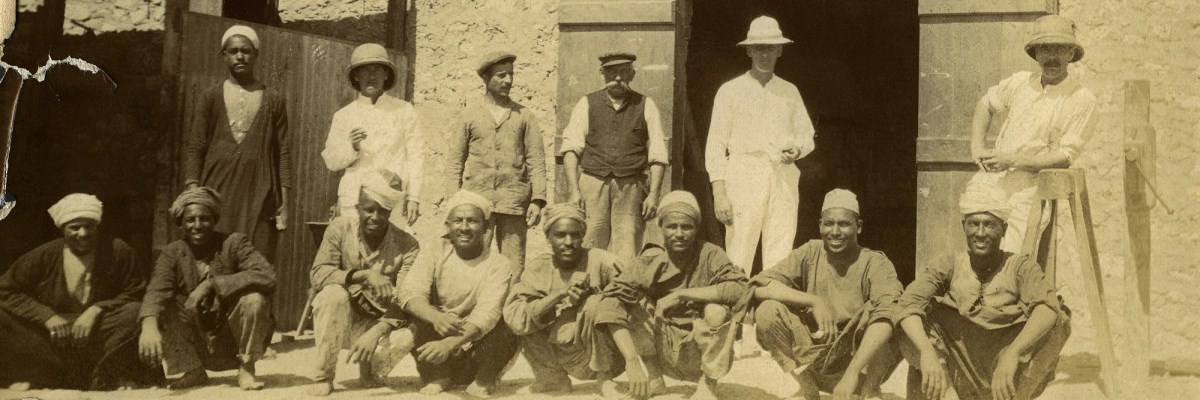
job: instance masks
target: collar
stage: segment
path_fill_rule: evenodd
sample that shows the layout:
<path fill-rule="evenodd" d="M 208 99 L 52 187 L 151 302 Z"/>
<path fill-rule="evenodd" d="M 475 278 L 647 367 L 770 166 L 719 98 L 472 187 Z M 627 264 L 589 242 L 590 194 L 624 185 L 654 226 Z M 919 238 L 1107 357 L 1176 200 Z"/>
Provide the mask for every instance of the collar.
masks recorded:
<path fill-rule="evenodd" d="M 357 96 L 354 101 L 362 105 L 369 106 L 381 106 L 387 103 L 390 103 L 391 96 L 385 92 L 379 98 L 373 105 L 369 97 L 360 93 Z"/>
<path fill-rule="evenodd" d="M 1051 94 L 1056 93 L 1068 94 L 1074 92 L 1080 85 L 1074 74 L 1068 73 L 1067 77 L 1062 81 L 1055 85 L 1043 86 L 1041 82 L 1042 73 L 1039 70 L 1030 74 L 1028 83 L 1033 90 L 1039 93 Z"/>

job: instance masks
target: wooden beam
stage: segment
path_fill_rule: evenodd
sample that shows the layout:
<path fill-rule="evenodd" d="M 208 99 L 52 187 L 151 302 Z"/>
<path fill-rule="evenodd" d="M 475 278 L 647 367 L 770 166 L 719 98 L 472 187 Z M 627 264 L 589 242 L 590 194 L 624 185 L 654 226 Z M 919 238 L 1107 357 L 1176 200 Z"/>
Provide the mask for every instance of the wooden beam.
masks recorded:
<path fill-rule="evenodd" d="M 386 29 L 385 38 L 386 41 L 385 46 L 393 49 L 405 49 L 407 31 L 406 22 L 408 11 L 408 0 L 388 0 L 387 5 Z"/>
<path fill-rule="evenodd" d="M 923 16 L 1006 14 L 1041 14 L 1045 15 L 1057 13 L 1057 0 L 920 0 L 918 4 L 918 15 Z"/>
<path fill-rule="evenodd" d="M 1128 337 L 1123 341 L 1127 346 L 1123 374 L 1128 380 L 1127 393 L 1135 393 L 1146 384 L 1150 373 L 1151 342 L 1149 337 L 1151 240 L 1150 212 L 1157 199 L 1147 194 L 1147 184 L 1154 184 L 1155 170 L 1155 132 L 1149 122 L 1150 89 L 1149 82 L 1144 80 L 1125 81 L 1124 115 L 1126 160 L 1124 164 L 1125 208 L 1127 216 L 1128 244 L 1124 267 L 1124 283 L 1126 298 L 1125 318 Z"/>
<path fill-rule="evenodd" d="M 188 5 L 188 10 L 193 12 L 216 16 L 223 16 L 223 0 L 191 0 Z"/>
<path fill-rule="evenodd" d="M 640 0 L 636 1 L 590 1 L 564 2 L 559 5 L 559 25 L 565 25 L 660 24 L 674 24 L 674 2 L 670 0 Z"/>
<path fill-rule="evenodd" d="M 1083 273 L 1084 285 L 1087 294 L 1089 310 L 1092 316 L 1096 330 L 1097 343 L 1101 364 L 1102 389 L 1109 398 L 1116 397 L 1122 381 L 1118 379 L 1118 366 L 1115 354 L 1115 348 L 1104 293 L 1102 274 L 1098 260 L 1098 254 L 1090 209 L 1090 202 L 1083 171 L 1078 169 L 1069 169 L 1069 173 L 1074 176 L 1076 186 L 1075 195 L 1071 202 L 1079 264 L 1080 268 Z M 1044 170 L 1038 174 L 1040 179 L 1048 172 Z"/>
<path fill-rule="evenodd" d="M 183 14 L 190 8 L 189 0 L 165 0 L 164 31 L 163 51 L 160 74 L 162 84 L 160 100 L 156 114 L 162 116 L 158 122 L 161 134 L 156 155 L 157 172 L 155 178 L 155 213 L 152 228 L 152 249 L 158 249 L 173 241 L 174 220 L 166 212 L 180 188 L 180 180 L 176 178 L 179 172 L 177 160 L 181 157 L 178 144 L 182 136 L 181 114 L 179 84 L 183 46 Z"/>

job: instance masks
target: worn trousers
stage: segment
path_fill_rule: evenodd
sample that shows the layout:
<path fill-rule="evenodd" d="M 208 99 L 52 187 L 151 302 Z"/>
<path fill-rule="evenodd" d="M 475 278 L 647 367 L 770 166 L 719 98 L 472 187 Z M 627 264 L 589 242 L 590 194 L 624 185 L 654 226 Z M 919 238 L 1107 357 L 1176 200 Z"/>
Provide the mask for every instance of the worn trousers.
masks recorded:
<path fill-rule="evenodd" d="M 696 381 L 705 376 L 712 379 L 720 379 L 729 372 L 733 361 L 733 343 L 735 335 L 733 317 L 730 307 L 717 304 L 705 304 L 702 317 L 683 321 L 679 318 L 671 318 L 667 322 L 656 318 L 648 305 L 626 304 L 614 298 L 605 298 L 600 304 L 597 311 L 597 325 L 612 324 L 625 327 L 630 331 L 639 352 L 644 358 L 649 357 L 657 361 L 664 375 L 679 380 Z"/>
<path fill-rule="evenodd" d="M 492 217 L 494 229 L 494 237 L 500 253 L 508 258 L 512 262 L 513 283 L 519 281 L 525 265 L 525 255 L 528 226 L 524 215 L 513 215 L 497 213 L 493 213 Z"/>
<path fill-rule="evenodd" d="M 456 353 L 440 364 L 435 364 L 416 360 L 417 371 L 422 381 L 427 384 L 439 380 L 448 380 L 452 386 L 460 386 L 475 382 L 485 385 L 493 385 L 497 383 L 515 358 L 520 346 L 518 338 L 503 322 L 499 322 L 495 327 L 481 338 L 472 343 L 470 348 Z M 410 326 L 404 329 L 413 331 L 415 349 L 429 342 L 444 339 L 433 326 L 422 320 L 416 319 Z"/>
<path fill-rule="evenodd" d="M 349 292 L 343 287 L 338 285 L 327 285 L 312 300 L 315 341 L 314 371 L 310 377 L 315 381 L 331 382 L 335 377 L 337 361 L 340 350 L 349 348 L 351 344 L 379 322 L 354 309 L 351 305 Z M 369 363 L 371 372 L 378 378 L 386 377 L 391 371 L 413 348 L 412 332 L 404 329 L 396 329 L 384 336 L 377 343 Z"/>
<path fill-rule="evenodd" d="M 761 238 L 763 268 L 769 268 L 785 258 L 791 252 L 796 233 L 799 202 L 798 186 L 800 170 L 794 164 L 783 164 L 763 153 L 730 155 L 728 166 L 728 177 L 725 181 L 726 192 L 733 214 L 733 221 L 726 231 L 726 251 L 731 262 L 750 275 L 756 251 Z"/>
<path fill-rule="evenodd" d="M 130 382 L 149 385 L 162 383 L 162 371 L 157 368 L 151 368 L 137 359 L 137 322 L 140 303 L 130 302 L 103 312 L 99 317 L 87 343 L 79 347 L 56 345 L 51 339 L 48 330 L 42 325 L 16 317 L 0 308 L 0 354 L 4 355 L 0 362 L 0 388 L 18 382 L 26 382 L 37 388 L 91 390 L 113 390 L 121 383 Z"/>
<path fill-rule="evenodd" d="M 763 300 L 755 310 L 757 338 L 761 345 L 784 371 L 790 374 L 799 367 L 809 367 L 820 391 L 831 392 L 845 373 L 850 372 L 844 369 L 858 349 L 856 340 L 866 328 L 857 331 L 858 319 L 866 317 L 863 311 L 844 326 L 840 335 L 831 332 L 828 336 L 836 339 L 832 342 L 816 343 L 810 334 L 815 331 L 816 323 L 809 313 L 799 314 L 781 302 L 773 300 Z M 861 388 L 877 389 L 891 374 L 902 358 L 894 342 L 889 342 L 876 353 L 863 371 L 854 371 L 866 376 L 859 380 Z"/>
<path fill-rule="evenodd" d="M 242 363 L 252 363 L 260 359 L 274 332 L 274 322 L 269 298 L 261 293 L 249 292 L 240 297 L 226 315 L 226 323 L 215 331 L 207 331 L 200 326 L 195 315 L 181 306 L 170 308 L 162 316 L 163 350 L 163 359 L 167 375 L 179 374 L 201 368 L 212 370 L 227 370 L 236 368 Z"/>
<path fill-rule="evenodd" d="M 622 260 L 634 260 L 641 249 L 645 223 L 641 216 L 642 204 L 649 193 L 645 175 L 641 174 L 625 177 L 599 177 L 581 172 L 578 183 L 586 212 L 588 228 L 583 241 L 585 247 L 605 249 L 616 255 Z"/>
<path fill-rule="evenodd" d="M 572 313 L 559 316 L 554 322 L 540 330 L 520 337 L 523 353 L 533 372 L 536 382 L 556 382 L 569 381 L 569 377 L 585 380 L 590 380 L 615 377 L 623 372 L 624 360 L 610 335 L 597 329 L 590 329 L 591 335 L 584 335 L 578 324 L 595 323 L 595 319 Z M 579 312 L 594 315 L 602 300 L 601 296 L 589 296 Z"/>
<path fill-rule="evenodd" d="M 962 317 L 957 310 L 932 301 L 925 320 L 927 334 L 942 359 L 956 393 L 961 400 L 991 399 L 991 381 L 998 355 L 1012 342 L 1024 327 L 1024 323 L 998 329 L 985 329 Z M 1014 377 L 1014 399 L 1025 400 L 1039 396 L 1054 378 L 1060 353 L 1071 332 L 1069 311 L 1059 312 L 1059 317 L 1053 328 L 1042 337 L 1029 354 L 1021 359 Z M 906 335 L 900 335 L 899 347 L 910 366 L 907 399 L 922 400 L 926 398 L 921 389 L 922 373 L 915 367 L 920 365 L 920 352 Z"/>

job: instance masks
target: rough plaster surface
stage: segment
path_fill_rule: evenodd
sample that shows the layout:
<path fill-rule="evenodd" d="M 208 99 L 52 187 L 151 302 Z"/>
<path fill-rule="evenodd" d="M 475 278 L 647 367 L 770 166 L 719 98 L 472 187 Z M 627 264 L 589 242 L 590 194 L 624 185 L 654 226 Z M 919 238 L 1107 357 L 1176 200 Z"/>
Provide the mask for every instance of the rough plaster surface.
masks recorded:
<path fill-rule="evenodd" d="M 1115 334 L 1125 334 L 1123 271 L 1128 243 L 1124 199 L 1123 123 L 1124 80 L 1145 79 L 1151 82 L 1151 122 L 1157 131 L 1157 189 L 1177 212 L 1169 216 L 1160 205 L 1151 214 L 1153 239 L 1151 298 L 1151 355 L 1157 359 L 1176 357 L 1195 359 L 1200 350 L 1200 283 L 1200 230 L 1196 226 L 1200 219 L 1200 159 L 1197 147 L 1200 141 L 1200 84 L 1197 80 L 1200 55 L 1193 44 L 1200 33 L 1195 15 L 1200 15 L 1200 4 L 1185 0 L 1134 2 L 1065 0 L 1060 2 L 1060 13 L 1076 22 L 1080 41 L 1088 54 L 1074 70 L 1098 97 L 1097 129 L 1078 164 L 1086 168 L 1099 253 Z M 1085 303 L 1077 301 L 1075 308 L 1085 307 Z"/>

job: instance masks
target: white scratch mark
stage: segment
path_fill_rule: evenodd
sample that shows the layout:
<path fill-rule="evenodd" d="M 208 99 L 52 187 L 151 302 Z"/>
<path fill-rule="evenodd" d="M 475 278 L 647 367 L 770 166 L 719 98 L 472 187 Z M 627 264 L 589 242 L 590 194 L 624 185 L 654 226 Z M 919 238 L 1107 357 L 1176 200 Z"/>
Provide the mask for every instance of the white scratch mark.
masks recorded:
<path fill-rule="evenodd" d="M 82 71 L 93 73 L 103 73 L 108 79 L 108 75 L 95 65 L 81 59 L 73 57 L 68 57 L 58 60 L 51 58 L 35 72 L 31 72 L 26 69 L 12 65 L 0 60 L 0 67 L 14 70 L 25 80 L 33 79 L 39 82 L 43 82 L 48 72 L 54 67 L 62 64 L 73 66 Z M 110 83 L 112 78 L 109 78 Z"/>

